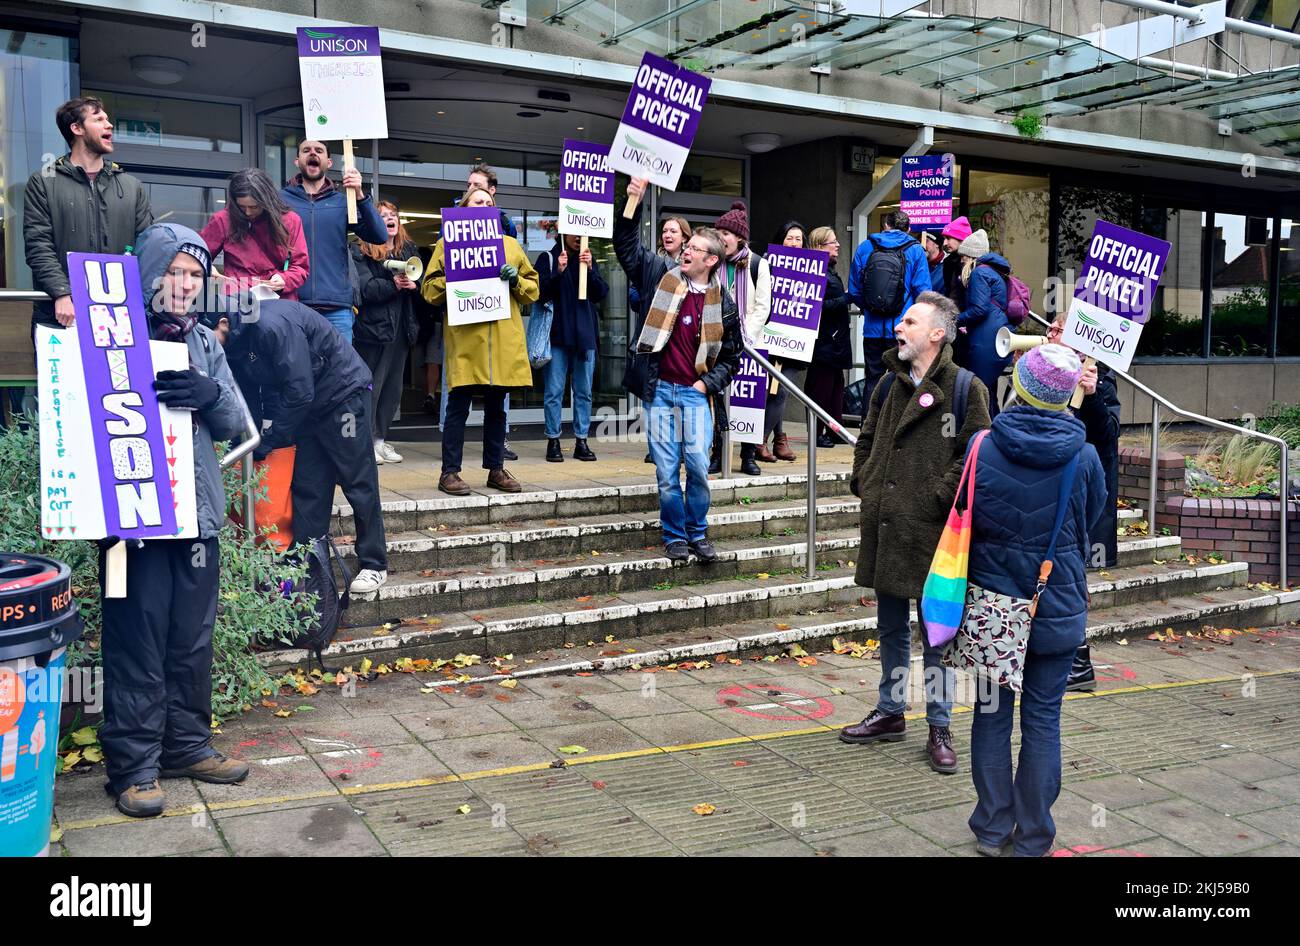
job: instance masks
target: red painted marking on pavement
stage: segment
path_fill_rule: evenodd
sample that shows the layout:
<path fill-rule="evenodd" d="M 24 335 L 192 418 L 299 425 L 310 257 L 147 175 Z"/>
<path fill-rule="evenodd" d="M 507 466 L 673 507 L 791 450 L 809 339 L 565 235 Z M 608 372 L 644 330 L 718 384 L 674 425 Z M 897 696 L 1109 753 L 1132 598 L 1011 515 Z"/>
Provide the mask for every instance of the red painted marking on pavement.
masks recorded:
<path fill-rule="evenodd" d="M 1144 857 L 1151 857 L 1152 855 L 1127 849 L 1117 848 L 1107 848 L 1102 845 L 1075 845 L 1075 846 L 1063 848 L 1051 853 L 1050 857 L 1070 857 L 1090 854 L 1101 853 L 1117 856 Z"/>
<path fill-rule="evenodd" d="M 744 715 L 760 719 L 776 721 L 795 721 L 825 717 L 834 711 L 834 706 L 828 699 L 788 688 L 769 684 L 737 684 L 720 689 L 717 694 L 717 702 Z M 764 712 L 756 708 L 738 705 L 743 699 L 765 709 L 778 707 L 787 710 L 787 714 Z M 807 712 L 800 712 L 798 707 L 808 706 Z"/>
<path fill-rule="evenodd" d="M 1096 675 L 1097 682 L 1130 682 L 1138 679 L 1138 673 L 1130 667 L 1120 664 L 1110 665 L 1112 670 L 1118 672 L 1119 676 Z"/>

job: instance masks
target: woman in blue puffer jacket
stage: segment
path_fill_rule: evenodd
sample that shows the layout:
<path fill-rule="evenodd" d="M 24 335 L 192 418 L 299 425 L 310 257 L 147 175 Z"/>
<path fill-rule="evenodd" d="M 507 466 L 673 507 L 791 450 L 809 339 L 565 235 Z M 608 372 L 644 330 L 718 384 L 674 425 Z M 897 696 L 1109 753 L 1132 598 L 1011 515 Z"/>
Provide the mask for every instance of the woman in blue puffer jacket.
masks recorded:
<path fill-rule="evenodd" d="M 964 356 L 958 363 L 970 369 L 983 382 L 990 393 L 990 417 L 997 417 L 998 380 L 1010 359 L 997 356 L 995 343 L 1000 328 L 1008 325 L 1006 311 L 1008 303 L 1007 278 L 1011 272 L 1011 266 L 1005 258 L 989 251 L 989 242 L 986 232 L 980 228 L 959 244 L 957 252 L 962 258 L 960 304 L 962 308 L 957 321 L 959 331 L 964 331 L 963 348 Z"/>
<path fill-rule="evenodd" d="M 1012 377 L 1015 397 L 995 421 L 978 453 L 968 582 L 990 591 L 1022 599 L 1032 599 L 1056 517 L 1061 479 L 1071 458 L 1078 457 L 1072 489 L 1057 541 L 1052 570 L 1031 625 L 1020 700 L 1022 742 L 1017 772 L 1012 776 L 1011 741 L 1015 694 L 1005 686 L 978 693 L 972 725 L 971 770 L 979 801 L 969 820 L 979 853 L 997 856 L 1010 844 L 1017 856 L 1043 856 L 1050 850 L 1056 831 L 1050 812 L 1061 784 L 1060 711 L 1074 654 L 1084 640 L 1088 606 L 1086 566 L 1090 530 L 1103 514 L 1106 501 L 1105 473 L 1081 423 L 1066 409 L 1082 372 L 1078 356 L 1065 346 L 1043 345 L 1020 357 Z"/>

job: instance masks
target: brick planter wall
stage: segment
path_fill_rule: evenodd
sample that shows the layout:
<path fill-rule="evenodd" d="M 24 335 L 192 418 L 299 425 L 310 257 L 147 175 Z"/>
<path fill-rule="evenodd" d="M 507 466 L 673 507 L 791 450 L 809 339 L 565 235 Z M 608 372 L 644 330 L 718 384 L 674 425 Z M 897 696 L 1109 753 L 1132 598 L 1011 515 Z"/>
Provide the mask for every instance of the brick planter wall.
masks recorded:
<path fill-rule="evenodd" d="M 1218 551 L 1230 561 L 1249 563 L 1251 581 L 1278 582 L 1280 576 L 1279 555 L 1280 502 L 1275 500 L 1194 498 L 1179 496 L 1168 500 L 1167 508 L 1176 525 L 1169 527 L 1181 537 L 1183 550 L 1190 552 Z M 1291 500 L 1288 512 L 1288 570 L 1291 586 L 1300 580 L 1300 502 Z"/>
<path fill-rule="evenodd" d="M 1182 454 L 1169 451 L 1161 451 L 1158 458 L 1157 501 L 1156 520 L 1150 531 L 1150 535 L 1157 535 L 1161 527 L 1168 527 L 1175 533 L 1179 532 L 1177 518 L 1165 510 L 1171 499 L 1183 497 L 1185 478 L 1185 460 Z M 1150 504 L 1149 486 L 1151 469 L 1149 448 L 1121 448 L 1119 459 L 1119 496 L 1144 509 Z"/>

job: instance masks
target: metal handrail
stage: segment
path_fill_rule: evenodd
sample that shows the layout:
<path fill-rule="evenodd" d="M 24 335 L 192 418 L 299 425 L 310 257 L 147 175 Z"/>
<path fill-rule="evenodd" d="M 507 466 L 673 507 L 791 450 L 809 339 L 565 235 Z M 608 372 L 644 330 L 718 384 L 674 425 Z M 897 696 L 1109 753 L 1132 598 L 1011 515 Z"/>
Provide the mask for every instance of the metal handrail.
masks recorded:
<path fill-rule="evenodd" d="M 242 469 L 245 527 L 252 529 L 254 506 L 254 498 L 252 489 L 253 469 L 252 451 L 260 444 L 260 433 L 237 383 L 232 386 L 243 416 L 244 434 L 240 443 L 225 454 L 219 461 L 219 468 L 225 470 L 237 461 L 243 461 Z M 40 291 L 26 290 L 0 289 L 0 302 L 37 302 L 50 300 L 48 294 Z"/>
<path fill-rule="evenodd" d="M 850 445 L 856 445 L 858 439 L 846 430 L 841 423 L 835 420 L 796 385 L 792 383 L 760 353 L 754 349 L 742 334 L 742 343 L 746 352 L 805 406 L 807 413 L 808 444 L 807 457 L 807 563 L 806 574 L 809 579 L 816 578 L 816 524 L 817 520 L 816 495 L 816 420 L 820 419 L 826 426 Z M 729 454 L 729 446 L 725 447 Z"/>
<path fill-rule="evenodd" d="M 1171 413 L 1204 425 L 1228 431 L 1274 444 L 1280 449 L 1279 477 L 1279 588 L 1288 589 L 1288 554 L 1287 523 L 1290 499 L 1289 464 L 1289 445 L 1284 439 L 1245 427 L 1202 415 L 1179 407 L 1123 370 L 1111 367 L 1111 371 L 1150 398 L 1152 402 L 1149 487 L 1148 532 L 1154 535 L 1157 510 L 1160 409 L 1162 405 Z M 1050 326 L 1052 322 L 1032 311 L 1031 316 L 1044 326 Z"/>

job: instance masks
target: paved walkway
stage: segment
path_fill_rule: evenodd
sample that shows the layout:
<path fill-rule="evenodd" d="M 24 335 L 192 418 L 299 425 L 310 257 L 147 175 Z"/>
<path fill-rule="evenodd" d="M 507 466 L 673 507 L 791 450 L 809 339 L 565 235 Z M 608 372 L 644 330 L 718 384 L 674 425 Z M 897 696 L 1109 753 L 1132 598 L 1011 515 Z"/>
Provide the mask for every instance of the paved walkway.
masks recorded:
<path fill-rule="evenodd" d="M 974 798 L 967 765 L 969 699 L 953 719 L 962 770 L 949 777 L 930 772 L 923 759 L 924 725 L 918 712 L 906 742 L 865 747 L 840 744 L 834 730 L 868 712 L 880 672 L 873 654 L 829 653 L 668 670 L 538 678 L 514 686 L 448 683 L 441 674 L 389 672 L 346 691 L 328 684 L 313 696 L 281 697 L 224 726 L 216 741 L 224 751 L 254 763 L 248 783 L 231 787 L 168 781 L 169 814 L 143 823 L 119 816 L 102 790 L 102 769 L 61 776 L 55 790 L 60 852 L 72 855 L 690 854 L 807 855 L 974 854 L 966 823 Z M 1054 810 L 1058 825 L 1057 855 L 1294 855 L 1300 852 L 1300 749 L 1294 740 L 1300 695 L 1300 627 L 1288 626 L 1208 637 L 1110 642 L 1093 649 L 1101 683 L 1096 695 L 1070 694 L 1063 713 L 1064 791 Z"/>

